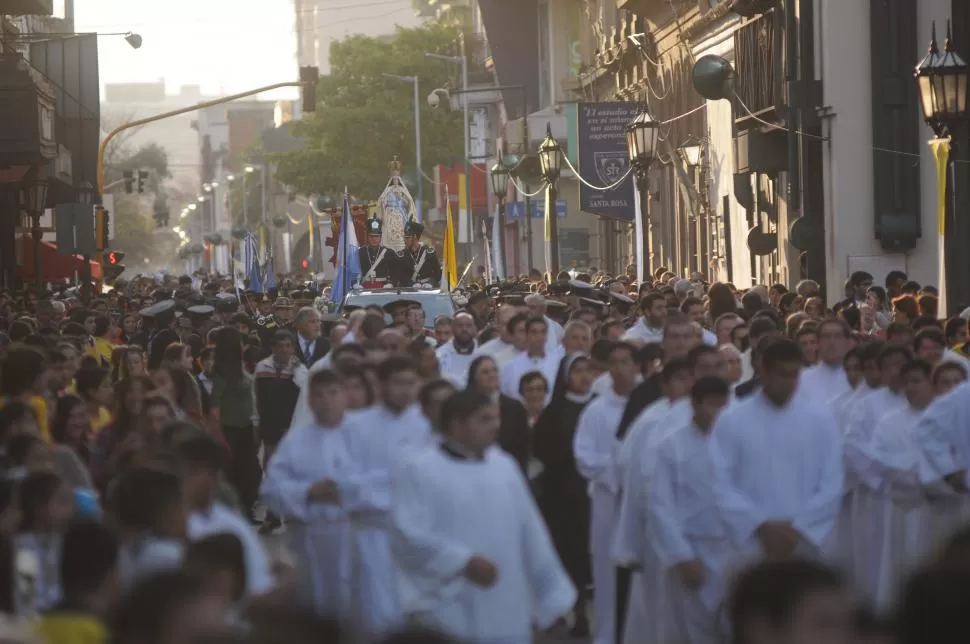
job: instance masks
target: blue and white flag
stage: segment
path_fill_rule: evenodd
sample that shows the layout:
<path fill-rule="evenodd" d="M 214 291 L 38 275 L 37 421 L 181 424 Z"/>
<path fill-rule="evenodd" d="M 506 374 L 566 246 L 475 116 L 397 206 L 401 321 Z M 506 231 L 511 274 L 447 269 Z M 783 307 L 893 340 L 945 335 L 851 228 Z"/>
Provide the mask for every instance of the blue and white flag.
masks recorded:
<path fill-rule="evenodd" d="M 266 291 L 274 290 L 278 288 L 277 280 L 273 264 L 275 263 L 271 254 L 267 260 L 264 275 L 265 275 L 264 284 Z"/>
<path fill-rule="evenodd" d="M 337 269 L 330 296 L 331 301 L 340 304 L 352 285 L 360 279 L 361 271 L 359 256 L 359 244 L 357 239 L 352 217 L 349 196 L 345 190 L 338 242 L 336 253 Z"/>
<path fill-rule="evenodd" d="M 263 293 L 261 269 L 258 251 L 258 242 L 256 237 L 250 230 L 243 241 L 243 260 L 245 272 L 250 281 L 250 289 L 255 293 Z"/>

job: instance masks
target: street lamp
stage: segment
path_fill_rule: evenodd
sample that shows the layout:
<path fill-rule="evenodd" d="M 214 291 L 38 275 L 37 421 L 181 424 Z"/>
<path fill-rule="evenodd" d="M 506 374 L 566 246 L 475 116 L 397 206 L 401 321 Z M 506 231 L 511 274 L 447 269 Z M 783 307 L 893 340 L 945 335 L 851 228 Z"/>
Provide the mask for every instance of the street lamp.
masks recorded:
<path fill-rule="evenodd" d="M 500 235 L 505 230 L 506 202 L 509 179 L 509 170 L 500 151 L 498 161 L 490 170 L 490 179 L 492 191 L 498 202 L 498 225 L 497 229 Z M 504 269 L 505 259 L 504 253 L 496 252 L 498 261 L 503 265 L 497 268 L 501 277 L 507 275 Z M 504 240 L 491 239 L 492 247 L 501 250 L 504 245 Z M 496 229 L 489 225 L 486 234 L 492 234 Z M 498 248 L 494 245 L 498 243 Z"/>
<path fill-rule="evenodd" d="M 642 238 L 642 271 L 638 271 L 638 278 L 642 283 L 652 272 L 652 249 L 650 223 L 650 200 L 648 186 L 648 172 L 657 155 L 657 148 L 659 139 L 660 125 L 644 108 L 627 126 L 627 141 L 629 161 L 634 171 L 640 199 L 639 221 Z"/>
<path fill-rule="evenodd" d="M 420 110 L 419 80 L 417 76 L 404 76 L 387 73 L 383 73 L 385 77 L 413 84 L 413 105 L 415 121 L 415 131 L 416 159 L 415 177 L 417 188 L 417 213 L 419 222 L 423 221 L 423 192 L 422 159 L 421 127 Z"/>
<path fill-rule="evenodd" d="M 682 155 L 688 166 L 694 168 L 700 165 L 702 149 L 700 143 L 692 137 L 680 147 Z"/>
<path fill-rule="evenodd" d="M 939 314 L 944 317 L 952 306 L 964 301 L 968 293 L 965 277 L 966 261 L 962 241 L 967 235 L 967 221 L 957 221 L 955 216 L 958 182 L 955 175 L 952 138 L 953 130 L 968 117 L 968 65 L 952 48 L 950 22 L 947 23 L 946 39 L 942 56 L 938 48 L 934 21 L 928 53 L 915 69 L 915 77 L 924 118 L 937 137 L 929 142 L 935 163 L 938 197 L 937 211 L 938 225 L 939 272 L 938 276 Z M 953 278 L 954 289 L 952 293 L 947 292 L 948 276 Z"/>
<path fill-rule="evenodd" d="M 34 274 L 38 298 L 44 298 L 44 282 L 41 257 L 42 239 L 42 233 L 40 220 L 45 210 L 48 190 L 48 183 L 44 168 L 39 166 L 32 166 L 25 175 L 22 182 L 22 200 L 25 208 L 31 218 L 32 225 L 31 232 L 34 255 Z"/>
<path fill-rule="evenodd" d="M 931 43 L 927 54 L 917 67 L 915 73 L 924 119 L 939 137 L 948 136 L 950 124 L 965 119 L 967 115 L 968 87 L 968 78 L 970 69 L 960 55 L 952 50 L 950 25 L 948 21 L 943 55 L 938 49 L 934 22 Z"/>
<path fill-rule="evenodd" d="M 546 136 L 539 146 L 538 153 L 542 174 L 546 184 L 546 197 L 545 214 L 547 238 L 546 250 L 547 254 L 546 262 L 550 278 L 550 283 L 557 278 L 560 266 L 559 260 L 558 218 L 556 205 L 558 198 L 558 180 L 560 176 L 563 153 L 558 141 L 552 136 L 551 125 L 547 122 Z"/>
<path fill-rule="evenodd" d="M 89 299 L 92 280 L 90 258 L 86 253 L 83 257 L 84 263 L 81 273 L 82 279 L 82 298 L 86 303 Z M 79 203 L 90 206 L 93 202 L 95 189 L 92 183 L 88 181 L 83 181 L 78 186 L 76 191 Z M 106 231 L 95 225 L 95 230 L 96 234 L 104 234 L 103 240 L 97 240 L 100 245 L 107 237 Z M 98 259 L 103 262 L 103 257 Z"/>
<path fill-rule="evenodd" d="M 473 248 L 473 230 L 471 201 L 472 203 L 471 180 L 470 144 L 470 119 L 468 99 L 465 95 L 463 102 L 463 129 L 464 151 L 466 209 L 467 217 L 467 228 L 469 247 L 469 260 L 474 255 Z M 468 61 L 467 56 L 451 56 L 433 53 L 425 53 L 425 57 L 444 61 L 461 66 L 462 80 L 462 92 L 467 94 L 469 88 Z M 431 93 L 436 96 L 437 91 Z"/>

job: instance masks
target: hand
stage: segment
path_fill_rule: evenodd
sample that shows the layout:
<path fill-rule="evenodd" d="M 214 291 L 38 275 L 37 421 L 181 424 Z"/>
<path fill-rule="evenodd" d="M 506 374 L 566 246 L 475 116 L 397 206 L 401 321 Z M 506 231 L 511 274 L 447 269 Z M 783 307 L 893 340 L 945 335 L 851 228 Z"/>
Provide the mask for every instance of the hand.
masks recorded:
<path fill-rule="evenodd" d="M 339 504 L 340 497 L 339 488 L 336 482 L 328 479 L 315 482 L 309 490 L 308 495 L 309 500 L 321 503 L 335 505 Z"/>
<path fill-rule="evenodd" d="M 789 557 L 794 551 L 800 540 L 800 535 L 788 522 L 780 521 L 769 521 L 760 525 L 757 530 L 757 534 L 768 557 L 774 559 Z"/>
<path fill-rule="evenodd" d="M 497 578 L 498 571 L 495 565 L 490 561 L 483 557 L 475 555 L 468 560 L 463 571 L 464 576 L 471 582 L 476 585 L 485 588 L 493 586 Z"/>
<path fill-rule="evenodd" d="M 691 590 L 696 590 L 703 586 L 706 580 L 706 573 L 701 561 L 697 559 L 686 561 L 682 561 L 674 566 L 675 569 L 685 587 Z"/>

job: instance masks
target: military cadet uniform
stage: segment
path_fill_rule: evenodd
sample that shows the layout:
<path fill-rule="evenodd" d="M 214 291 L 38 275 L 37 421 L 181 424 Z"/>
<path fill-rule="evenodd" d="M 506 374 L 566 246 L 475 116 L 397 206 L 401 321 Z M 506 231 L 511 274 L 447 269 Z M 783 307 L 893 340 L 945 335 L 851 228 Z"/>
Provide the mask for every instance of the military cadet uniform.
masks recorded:
<path fill-rule="evenodd" d="M 406 247 L 398 253 L 398 261 L 400 270 L 399 285 L 408 286 L 419 284 L 439 285 L 442 277 L 442 267 L 439 259 L 432 247 L 419 244 L 416 252 Z M 419 240 L 423 232 L 424 226 L 410 218 L 405 227 L 404 234 L 406 244 L 408 236 Z"/>
<path fill-rule="evenodd" d="M 180 341 L 178 334 L 171 328 L 174 321 L 176 304 L 173 300 L 168 299 L 160 301 L 155 304 L 140 311 L 139 315 L 144 319 L 153 321 L 154 329 L 149 333 L 147 345 L 148 353 L 148 360 L 147 364 L 150 371 L 159 368 L 163 361 L 165 349 L 170 345 Z"/>
<path fill-rule="evenodd" d="M 398 255 L 391 249 L 382 245 L 373 246 L 369 243 L 359 250 L 359 258 L 361 269 L 361 283 L 382 280 L 392 284 L 397 280 L 398 272 Z M 367 237 L 382 235 L 382 222 L 374 216 L 367 223 Z"/>

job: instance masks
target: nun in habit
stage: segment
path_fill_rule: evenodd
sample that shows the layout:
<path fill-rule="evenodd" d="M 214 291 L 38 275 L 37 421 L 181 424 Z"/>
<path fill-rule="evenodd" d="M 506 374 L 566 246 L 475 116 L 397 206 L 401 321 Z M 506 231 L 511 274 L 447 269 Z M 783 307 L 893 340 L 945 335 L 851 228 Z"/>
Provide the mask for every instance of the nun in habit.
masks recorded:
<path fill-rule="evenodd" d="M 518 462 L 523 472 L 527 474 L 530 455 L 530 431 L 527 412 L 522 403 L 501 393 L 500 373 L 496 360 L 488 355 L 480 355 L 470 362 L 467 378 L 467 388 L 482 393 L 498 403 L 500 410 L 500 428 L 496 443 Z"/>
<path fill-rule="evenodd" d="M 573 448 L 574 439 L 581 414 L 592 399 L 592 373 L 589 367 L 589 359 L 585 354 L 575 353 L 564 358 L 561 362 L 551 400 L 534 427 L 532 439 L 533 455 L 544 467 L 541 477 L 539 505 L 550 531 L 554 545 L 578 593 L 573 631 L 572 635 L 586 637 L 590 631 L 586 614 L 586 590 L 591 582 L 589 525 L 590 519 L 590 501 L 587 481 L 578 471 Z"/>

